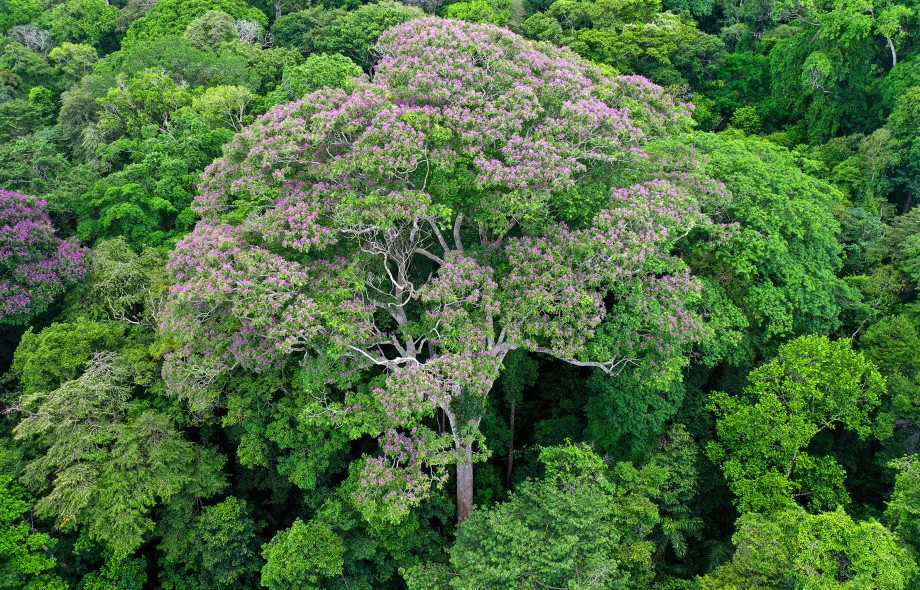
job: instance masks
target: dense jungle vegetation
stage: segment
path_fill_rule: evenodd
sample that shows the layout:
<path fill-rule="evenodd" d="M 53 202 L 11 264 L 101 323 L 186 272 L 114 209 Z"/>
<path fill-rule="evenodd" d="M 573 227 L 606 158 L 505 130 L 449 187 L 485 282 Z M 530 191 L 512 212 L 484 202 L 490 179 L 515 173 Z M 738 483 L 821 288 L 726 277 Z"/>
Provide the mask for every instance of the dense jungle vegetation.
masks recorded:
<path fill-rule="evenodd" d="M 908 589 L 920 586 L 920 14 L 913 0 L 213 0 L 0 0 L 0 590 L 390 589 Z"/>

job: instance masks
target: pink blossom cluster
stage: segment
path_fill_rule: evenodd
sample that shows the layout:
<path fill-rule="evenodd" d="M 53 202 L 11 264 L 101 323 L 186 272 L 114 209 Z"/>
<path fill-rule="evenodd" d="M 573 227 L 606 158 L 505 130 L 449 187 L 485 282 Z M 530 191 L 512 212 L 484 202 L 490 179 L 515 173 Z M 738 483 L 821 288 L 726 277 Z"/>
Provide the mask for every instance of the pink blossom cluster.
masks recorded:
<path fill-rule="evenodd" d="M 498 376 L 499 368 L 493 355 L 481 352 L 464 354 L 448 353 L 439 355 L 422 364 L 414 365 L 388 374 L 384 388 L 374 390 L 381 403 L 387 423 L 396 426 L 408 423 L 413 418 L 425 417 L 438 408 L 449 408 L 454 398 L 466 395 L 480 395 Z"/>
<path fill-rule="evenodd" d="M 25 324 L 35 315 L 47 309 L 54 297 L 63 292 L 66 288 L 82 279 L 87 270 L 87 251 L 72 240 L 63 240 L 57 237 L 47 212 L 45 201 L 16 192 L 0 189 L 0 324 Z"/>
<path fill-rule="evenodd" d="M 544 236 L 531 236 L 512 239 L 508 248 L 512 271 L 507 278 L 503 309 L 514 310 L 506 316 L 515 336 L 529 348 L 543 348 L 560 358 L 571 359 L 580 356 L 602 322 L 614 321 L 603 300 L 613 295 L 618 312 L 630 313 L 630 321 L 615 337 L 617 345 L 606 349 L 604 354 L 641 357 L 641 349 L 653 342 L 657 346 L 665 343 L 672 352 L 698 339 L 702 326 L 699 318 L 687 309 L 684 303 L 700 290 L 681 261 L 670 254 L 676 239 L 696 225 L 709 222 L 689 192 L 667 181 L 659 180 L 612 191 L 611 208 L 600 211 L 587 229 L 573 230 L 563 223 Z"/>
<path fill-rule="evenodd" d="M 207 168 L 195 207 L 205 216 L 220 214 L 236 204 L 236 196 L 272 198 L 286 181 L 326 182 L 328 186 L 363 191 L 382 187 L 428 189 L 437 171 L 464 168 L 477 187 L 505 194 L 509 189 L 527 191 L 529 199 L 544 201 L 550 192 L 570 187 L 587 172 L 604 173 L 604 165 L 624 164 L 645 156 L 640 146 L 648 140 L 680 129 L 687 119 L 688 108 L 640 76 L 606 78 L 599 70 L 565 49 L 536 45 L 497 27 L 427 17 L 396 26 L 381 36 L 373 79 L 358 83 L 352 92 L 323 89 L 293 103 L 277 106 L 233 139 L 223 157 Z"/>
<path fill-rule="evenodd" d="M 366 514 L 384 514 L 387 519 L 397 521 L 426 498 L 432 487 L 442 487 L 449 477 L 446 467 L 455 461 L 450 437 L 436 434 L 429 430 L 416 427 L 404 433 L 390 427 L 380 437 L 381 456 L 366 457 L 354 498 L 356 505 Z"/>

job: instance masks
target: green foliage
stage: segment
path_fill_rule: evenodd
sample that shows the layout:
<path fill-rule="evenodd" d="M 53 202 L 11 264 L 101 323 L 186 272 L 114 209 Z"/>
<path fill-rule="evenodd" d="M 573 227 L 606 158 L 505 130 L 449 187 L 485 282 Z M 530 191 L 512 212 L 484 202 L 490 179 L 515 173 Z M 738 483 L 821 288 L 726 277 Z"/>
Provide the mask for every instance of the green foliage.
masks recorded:
<path fill-rule="evenodd" d="M 98 59 L 98 55 L 96 49 L 90 45 L 65 42 L 58 46 L 53 48 L 49 54 L 50 59 L 54 62 L 60 73 L 72 81 L 77 81 L 91 71 Z"/>
<path fill-rule="evenodd" d="M 702 33 L 692 21 L 668 12 L 660 12 L 661 0 L 642 0 L 634 2 L 625 2 L 618 0 L 556 0 L 544 14 L 557 20 L 561 36 L 558 42 L 568 46 L 581 55 L 595 62 L 610 65 L 619 71 L 645 75 L 657 83 L 676 86 L 698 78 L 703 72 L 704 64 L 719 63 L 724 52 L 724 44 L 717 38 Z M 535 39 L 552 39 L 557 29 L 541 16 L 533 15 L 524 24 L 524 32 Z"/>
<path fill-rule="evenodd" d="M 562 26 L 559 21 L 543 12 L 537 12 L 525 20 L 521 27 L 521 33 L 528 38 L 541 41 L 553 42 L 557 42 L 562 38 L 563 34 Z"/>
<path fill-rule="evenodd" d="M 161 288 L 162 272 L 165 260 L 161 253 L 148 247 L 138 255 L 122 236 L 114 239 L 99 242 L 93 250 L 89 273 L 82 289 L 72 293 L 67 301 L 67 310 L 61 315 L 82 314 L 97 320 L 122 320 L 138 326 L 147 326 L 151 324 L 152 302 L 156 295 L 155 290 Z M 123 324 L 105 324 L 116 330 L 118 325 L 124 330 Z M 41 334 L 51 329 L 47 327 Z M 133 378 L 138 381 L 139 374 Z"/>
<path fill-rule="evenodd" d="M 7 43 L 0 54 L 0 72 L 3 85 L 3 102 L 11 98 L 24 98 L 28 96 L 28 91 L 34 86 L 42 85 L 51 88 L 57 87 L 53 69 L 44 55 L 31 50 L 19 43 Z"/>
<path fill-rule="evenodd" d="M 0 588 L 7 590 L 65 590 L 69 587 L 59 576 L 49 570 L 54 569 L 56 562 L 53 553 L 58 541 L 47 533 L 38 532 L 32 528 L 29 512 L 32 508 L 31 498 L 19 484 L 10 476 L 0 475 Z"/>
<path fill-rule="evenodd" d="M 692 238 L 688 248 L 688 259 L 696 275 L 708 278 L 707 306 L 720 329 L 703 349 L 716 357 L 749 356 L 762 343 L 796 334 L 827 333 L 837 327 L 839 314 L 848 294 L 846 284 L 836 276 L 841 266 L 842 249 L 837 238 L 839 224 L 834 216 L 843 198 L 834 187 L 803 172 L 789 151 L 758 138 L 724 138 L 710 134 L 695 134 L 666 142 L 657 149 L 667 161 L 691 145 L 698 157 L 697 172 L 723 183 L 730 196 L 724 205 L 716 203 L 710 213 L 716 220 L 735 226 L 724 239 Z"/>
<path fill-rule="evenodd" d="M 339 18 L 343 18 L 346 13 L 344 10 L 329 10 L 320 5 L 282 16 L 273 23 L 271 30 L 274 42 L 276 46 L 298 49 L 305 55 L 313 53 L 315 49 L 312 44 L 312 40 L 318 30 Z"/>
<path fill-rule="evenodd" d="M 303 61 L 301 56 L 296 50 L 278 47 L 263 49 L 256 45 L 237 41 L 221 46 L 221 59 L 233 60 L 240 59 L 245 65 L 248 80 L 245 84 L 255 92 L 266 93 L 276 88 L 280 82 L 285 69 L 295 66 Z"/>
<path fill-rule="evenodd" d="M 111 88 L 100 102 L 102 109 L 100 124 L 103 130 L 115 137 L 122 135 L 138 139 L 150 129 L 165 133 L 170 132 L 174 125 L 171 119 L 181 107 L 190 105 L 192 101 L 192 94 L 183 84 L 177 84 L 163 69 L 149 68 L 138 73 L 117 88 Z"/>
<path fill-rule="evenodd" d="M 740 518 L 733 539 L 736 549 L 732 561 L 701 580 L 701 590 L 727 590 L 783 588 L 824 589 L 869 588 L 880 590 L 899 590 L 911 588 L 917 574 L 917 566 L 894 536 L 876 521 L 855 522 L 842 510 L 812 515 L 800 509 L 791 509 L 768 515 L 749 513 Z"/>
<path fill-rule="evenodd" d="M 766 103 L 770 95 L 769 61 L 767 57 L 756 53 L 745 51 L 735 51 L 725 56 L 723 60 L 717 64 L 714 74 L 720 83 L 705 94 L 713 98 L 718 112 L 726 114 L 748 106 L 753 106 Z"/>
<path fill-rule="evenodd" d="M 505 25 L 511 17 L 511 0 L 466 0 L 458 2 L 453 2 L 447 6 L 445 17 L 477 23 L 488 23 L 498 25 Z"/>
<path fill-rule="evenodd" d="M 920 349 L 920 333 L 915 322 L 902 315 L 882 319 L 869 327 L 859 341 L 860 348 L 865 351 L 866 356 L 878 365 L 880 371 L 886 379 L 892 410 L 899 421 L 907 420 L 915 422 L 920 420 L 920 396 L 916 395 L 920 387 L 920 357 L 917 353 Z"/>
<path fill-rule="evenodd" d="M 709 444 L 709 455 L 715 461 L 721 463 L 729 486 L 737 498 L 737 505 L 742 512 L 779 510 L 794 506 L 798 499 L 813 510 L 832 509 L 849 501 L 848 494 L 843 487 L 844 471 L 831 456 L 812 456 L 806 449 L 818 433 L 842 426 L 864 438 L 871 433 L 871 411 L 878 406 L 885 391 L 885 382 L 875 367 L 862 353 L 853 351 L 847 340 L 832 341 L 824 337 L 808 336 L 799 338 L 781 347 L 776 358 L 751 372 L 748 385 L 740 398 L 717 392 L 711 395 L 711 403 L 718 417 L 717 432 L 720 440 Z"/>
<path fill-rule="evenodd" d="M 785 121 L 799 120 L 811 142 L 817 143 L 839 133 L 865 132 L 878 126 L 882 117 L 882 106 L 875 77 L 876 67 L 874 61 L 876 50 L 869 35 L 859 29 L 866 26 L 865 21 L 846 12 L 862 10 L 864 3 L 840 3 L 840 9 L 811 17 L 821 19 L 821 24 L 817 36 L 807 28 L 796 30 L 797 34 L 777 41 L 770 52 L 770 63 L 772 95 L 781 112 L 780 117 Z"/>
<path fill-rule="evenodd" d="M 896 478 L 893 492 L 885 513 L 886 521 L 890 524 L 891 530 L 905 542 L 912 552 L 915 559 L 920 559 L 920 463 L 917 455 L 911 455 L 890 462 L 889 467 L 897 470 Z"/>
<path fill-rule="evenodd" d="M 649 462 L 650 469 L 660 469 L 665 475 L 655 494 L 655 500 L 659 509 L 660 521 L 653 534 L 659 558 L 666 557 L 669 553 L 682 560 L 688 556 L 691 541 L 700 539 L 704 522 L 697 514 L 698 505 L 697 498 L 702 486 L 706 484 L 700 469 L 702 454 L 696 443 L 683 425 L 677 424 L 668 429 L 661 438 L 658 451 Z"/>
<path fill-rule="evenodd" d="M 81 219 L 76 230 L 81 239 L 90 242 L 100 239 L 122 236 L 135 248 L 146 246 L 162 246 L 192 226 L 195 217 L 190 208 L 201 169 L 219 153 L 222 145 L 233 135 L 231 129 L 209 125 L 199 116 L 186 109 L 171 111 L 169 102 L 157 103 L 158 89 L 143 97 L 152 99 L 146 112 L 131 111 L 132 97 L 113 96 L 117 104 L 125 109 L 105 116 L 110 126 L 117 127 L 124 121 L 133 127 L 140 126 L 141 138 L 118 140 L 108 148 L 113 156 L 130 155 L 130 159 L 119 169 L 93 184 L 76 206 Z M 164 108 L 162 114 L 170 127 L 164 134 L 153 128 L 157 108 Z M 167 82 L 164 86 L 176 92 L 168 95 L 187 101 L 191 98 L 186 91 Z M 166 80 L 156 73 L 153 80 Z"/>
<path fill-rule="evenodd" d="M 170 36 L 181 36 L 195 19 L 204 15 L 209 11 L 221 11 L 236 19 L 254 20 L 267 28 L 268 22 L 266 15 L 257 9 L 250 6 L 242 0 L 160 0 L 146 15 L 134 21 L 128 29 L 122 46 L 128 48 L 144 41 Z"/>
<path fill-rule="evenodd" d="M 256 575 L 260 568 L 256 540 L 256 526 L 246 503 L 233 495 L 218 504 L 207 506 L 180 532 L 172 531 L 168 533 L 169 538 L 159 545 L 159 549 L 164 552 L 163 562 L 165 575 L 161 582 L 161 587 L 171 590 L 202 590 L 206 589 L 223 590 L 253 588 L 256 584 Z"/>
<path fill-rule="evenodd" d="M 902 61 L 895 65 L 881 83 L 881 94 L 885 104 L 889 111 L 894 110 L 902 101 L 906 96 L 907 91 L 911 88 L 920 86 L 920 57 L 908 60 Z"/>
<path fill-rule="evenodd" d="M 546 477 L 541 480 L 528 480 L 518 485 L 508 500 L 493 507 L 474 510 L 472 516 L 459 527 L 455 544 L 451 549 L 451 563 L 457 575 L 451 579 L 451 587 L 462 589 L 538 587 L 616 588 L 645 587 L 650 582 L 652 545 L 647 539 L 658 520 L 658 512 L 648 496 L 653 484 L 647 473 L 638 471 L 628 464 L 619 464 L 609 474 L 601 458 L 585 447 L 543 448 L 540 456 L 546 467 Z"/>
<path fill-rule="evenodd" d="M 27 395 L 54 390 L 67 381 L 77 378 L 95 352 L 114 349 L 123 344 L 127 326 L 120 324 L 95 322 L 78 316 L 72 323 L 54 323 L 37 333 L 31 328 L 23 335 L 14 355 L 12 373 L 19 377 L 21 391 Z"/>
<path fill-rule="evenodd" d="M 284 70 L 281 86 L 277 91 L 285 100 L 278 102 L 285 102 L 298 99 L 321 88 L 338 88 L 347 89 L 352 78 L 362 76 L 362 70 L 354 61 L 341 55 L 321 53 L 310 55 L 304 63 Z"/>
<path fill-rule="evenodd" d="M 88 276 L 29 325 L 0 331 L 0 590 L 244 589 L 413 590 L 454 588 L 889 589 L 917 587 L 920 552 L 920 394 L 920 51 L 914 0 L 811 1 L 793 0 L 503 0 L 368 2 L 345 0 L 0 0 L 0 187 L 44 198 L 61 239 L 74 236 L 93 246 Z M 543 361 L 519 348 L 507 354 L 492 397 L 455 404 L 460 416 L 480 420 L 475 446 L 475 508 L 470 519 L 454 529 L 453 482 L 443 471 L 428 495 L 396 515 L 384 497 L 364 493 L 361 464 L 380 450 L 374 419 L 330 419 L 331 413 L 377 402 L 371 392 L 390 376 L 301 355 L 261 373 L 228 367 L 208 408 L 190 413 L 164 394 L 161 361 L 179 344 L 155 333 L 162 322 L 168 250 L 193 227 L 200 174 L 261 112 L 319 91 L 329 98 L 372 82 L 380 73 L 376 43 L 386 29 L 436 10 L 444 17 L 500 25 L 591 59 L 604 75 L 646 76 L 694 107 L 692 117 L 702 131 L 655 142 L 640 163 L 572 177 L 574 186 L 545 208 L 578 232 L 609 200 L 608 188 L 663 178 L 695 194 L 710 221 L 669 242 L 704 288 L 685 303 L 706 319 L 706 339 L 657 362 L 667 365 L 657 379 L 628 370 L 615 375 Z M 491 138 L 479 150 L 412 182 L 444 197 L 448 209 L 478 190 L 483 196 L 471 215 L 536 199 L 535 190 L 476 188 L 467 171 L 479 158 L 500 160 L 507 155 Z M 466 144 L 407 113 L 401 122 L 460 153 Z M 393 203 L 376 193 L 389 179 L 349 176 L 352 187 L 383 209 Z M 434 110 L 469 109 L 479 117 L 464 133 L 504 121 L 479 105 L 457 100 Z M 325 283 L 315 290 L 340 326 L 349 302 Z M 601 303 L 618 327 L 637 324 L 613 292 Z M 653 98 L 623 96 L 613 101 L 636 122 Z M 227 214 L 233 220 L 264 196 L 241 189 Z M 462 240 L 473 257 L 481 255 L 476 223 L 462 221 Z M 438 435 L 450 427 L 439 409 L 416 424 Z M 527 233 L 538 208 L 517 220 L 503 246 Z M 538 140 L 546 131 L 526 118 L 510 134 Z M 268 251 L 300 266 L 316 256 L 273 246 Z M 439 274 L 439 262 L 411 264 L 410 281 Z M 476 69 L 510 48 L 491 44 L 489 52 L 471 52 Z M 271 240 L 247 225 L 247 254 Z M 595 329 L 591 345 L 602 348 L 615 340 L 604 329 Z M 433 252 L 437 239 L 423 223 L 418 242 Z M 419 440 L 426 451 L 451 442 L 446 436 Z M 371 303 L 374 285 L 349 275 Z M 574 72 L 554 67 L 554 84 L 564 84 Z M 322 253 L 352 261 L 354 256 L 333 246 Z M 238 20 L 257 23 L 243 41 Z M 566 329 L 579 336 L 591 330 L 577 321 Z M 0 251 L 16 230 L 0 228 Z M 360 120 L 354 133 L 367 133 L 376 123 Z M 373 319 L 390 331 L 388 309 Z M 498 263 L 493 278 L 501 282 L 510 270 Z M 495 28 L 476 43 L 503 38 Z M 335 139 L 319 139 L 336 158 Z M 427 321 L 410 310 L 408 326 Z M 292 127 L 309 129 L 307 112 Z"/>
<path fill-rule="evenodd" d="M 711 15 L 716 4 L 715 0 L 666 0 L 662 2 L 662 7 L 667 10 L 677 13 L 689 13 L 696 17 L 705 17 Z"/>
<path fill-rule="evenodd" d="M 104 0 L 68 0 L 57 5 L 50 11 L 50 30 L 52 38 L 58 43 L 85 43 L 103 51 L 110 48 L 113 44 L 112 35 L 115 31 L 118 12 L 116 8 L 110 5 Z"/>
<path fill-rule="evenodd" d="M 39 111 L 43 119 L 47 119 L 48 115 L 54 112 L 55 107 L 53 94 L 51 90 L 43 86 L 34 86 L 29 91 L 28 98 L 28 102 L 36 107 Z"/>
<path fill-rule="evenodd" d="M 26 136 L 0 143 L 0 185 L 27 194 L 48 194 L 64 182 L 71 166 L 57 142 L 60 136 L 52 129 L 38 131 Z"/>
<path fill-rule="evenodd" d="M 0 0 L 0 33 L 5 34 L 14 26 L 27 24 L 40 15 L 43 9 L 43 4 L 42 0 Z"/>
<path fill-rule="evenodd" d="M 0 141 L 7 142 L 11 140 L 24 137 L 42 125 L 43 119 L 42 107 L 30 101 L 22 99 L 15 99 L 0 103 Z"/>
<path fill-rule="evenodd" d="M 882 256 L 911 280 L 915 286 L 920 286 L 920 208 L 915 208 L 909 212 L 894 219 L 886 229 L 884 236 L 880 239 L 877 245 L 878 253 Z"/>
<path fill-rule="evenodd" d="M 271 590 L 284 590 L 295 587 L 305 590 L 320 590 L 321 580 L 342 574 L 344 548 L 340 537 L 325 523 L 314 521 L 307 523 L 297 519 L 289 529 L 279 532 L 270 542 L 263 546 L 263 556 L 267 563 L 262 569 L 261 584 Z"/>
<path fill-rule="evenodd" d="M 735 110 L 730 121 L 730 125 L 745 132 L 747 134 L 752 134 L 758 132 L 762 126 L 762 121 L 755 107 L 749 106 L 744 106 Z"/>
<path fill-rule="evenodd" d="M 232 129 L 237 132 L 241 131 L 248 117 L 247 113 L 251 102 L 255 99 L 255 95 L 246 87 L 221 85 L 208 88 L 199 96 L 193 100 L 193 109 L 201 115 L 204 121 L 215 127 L 223 127 Z"/>
<path fill-rule="evenodd" d="M 184 37 L 194 47 L 204 50 L 211 50 L 221 44 L 238 38 L 234 25 L 234 18 L 225 12 L 214 10 L 210 10 L 193 20 L 185 30 Z"/>
<path fill-rule="evenodd" d="M 183 37 L 161 37 L 153 40 L 142 42 L 114 53 L 98 63 L 93 71 L 89 88 L 97 98 L 105 97 L 109 89 L 117 87 L 119 78 L 129 79 L 148 69 L 159 69 L 170 75 L 178 85 L 185 81 L 189 87 L 204 87 L 221 84 L 254 86 L 257 78 L 249 69 L 245 58 L 230 51 L 224 51 L 219 54 L 194 47 Z"/>
<path fill-rule="evenodd" d="M 218 453 L 197 446 L 184 439 L 169 418 L 154 411 L 133 408 L 130 399 L 130 368 L 113 353 L 99 353 L 79 378 L 66 382 L 57 389 L 23 396 L 22 407 L 27 416 L 13 429 L 16 439 L 35 445 L 39 453 L 26 467 L 24 480 L 37 491 L 44 492 L 50 483 L 50 492 L 38 500 L 35 511 L 39 516 L 53 518 L 56 526 L 65 532 L 82 526 L 89 538 L 101 542 L 117 559 L 127 557 L 137 549 L 154 526 L 149 509 L 170 500 L 193 501 L 182 493 L 193 484 L 206 496 L 213 494 L 224 484 L 218 472 L 224 460 Z"/>
<path fill-rule="evenodd" d="M 647 382 L 637 375 L 610 377 L 598 371 L 588 380 L 588 388 L 592 396 L 587 405 L 588 429 L 594 441 L 605 450 L 625 452 L 630 456 L 636 456 L 647 448 L 663 431 L 665 422 L 674 415 L 684 398 L 684 385 L 677 381 L 660 386 Z"/>
<path fill-rule="evenodd" d="M 350 58 L 367 71 L 375 60 L 374 46 L 382 33 L 393 26 L 425 15 L 421 9 L 409 6 L 393 0 L 382 0 L 381 2 L 363 5 L 356 10 L 340 15 L 330 15 L 332 20 L 314 32 L 313 45 L 317 51 L 343 54 Z"/>
<path fill-rule="evenodd" d="M 344 458 L 348 442 L 347 434 L 338 429 L 331 430 L 316 428 L 311 416 L 310 408 L 318 392 L 316 383 L 302 385 L 299 374 L 292 379 L 292 392 L 285 392 L 277 374 L 262 376 L 242 375 L 232 381 L 227 401 L 228 412 L 223 421 L 235 443 L 237 456 L 241 464 L 250 468 L 275 468 L 281 478 L 303 490 L 311 491 L 329 483 L 328 475 L 344 468 L 347 464 Z"/>
<path fill-rule="evenodd" d="M 79 590 L 142 590 L 146 580 L 145 563 L 144 559 L 129 559 L 109 557 L 101 568 L 83 577 L 78 587 Z"/>

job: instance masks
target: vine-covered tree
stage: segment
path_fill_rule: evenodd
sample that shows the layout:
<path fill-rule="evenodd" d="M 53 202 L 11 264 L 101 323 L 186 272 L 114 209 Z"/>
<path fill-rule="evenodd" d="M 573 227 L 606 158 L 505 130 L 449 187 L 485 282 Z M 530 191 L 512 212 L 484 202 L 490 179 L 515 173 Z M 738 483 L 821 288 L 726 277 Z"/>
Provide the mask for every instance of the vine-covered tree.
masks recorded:
<path fill-rule="evenodd" d="M 221 387 L 235 370 L 265 372 L 299 360 L 302 385 L 316 400 L 301 419 L 345 429 L 351 437 L 378 436 L 380 455 L 366 458 L 355 502 L 366 517 L 396 521 L 448 478 L 447 467 L 456 465 L 458 518 L 467 518 L 473 501 L 473 463 L 489 455 L 479 430 L 484 404 L 509 350 L 522 349 L 614 374 L 635 370 L 649 381 L 678 379 L 688 345 L 703 335 L 703 325 L 691 308 L 700 288 L 682 261 L 669 253 L 677 239 L 705 222 L 693 190 L 659 178 L 630 186 L 630 174 L 644 162 L 643 143 L 681 128 L 687 109 L 641 77 L 610 78 L 568 51 L 530 43 L 497 27 L 423 18 L 391 29 L 380 39 L 373 81 L 355 81 L 350 91 L 324 89 L 267 113 L 226 147 L 224 156 L 208 168 L 195 206 L 204 219 L 178 246 L 168 266 L 174 283 L 160 323 L 172 346 L 163 366 L 168 387 L 198 411 L 219 404 Z"/>
<path fill-rule="evenodd" d="M 223 463 L 221 454 L 188 442 L 166 414 L 133 408 L 130 399 L 132 366 L 115 353 L 102 352 L 95 355 L 80 378 L 68 381 L 53 391 L 30 394 L 22 398 L 21 407 L 27 416 L 13 429 L 17 440 L 33 442 L 40 451 L 24 470 L 22 479 L 36 491 L 50 491 L 36 503 L 36 515 L 53 518 L 60 531 L 82 526 L 88 539 L 98 541 L 117 559 L 128 557 L 143 543 L 145 535 L 155 527 L 149 511 L 155 506 L 169 501 L 191 503 L 214 494 L 225 485 L 219 470 Z"/>

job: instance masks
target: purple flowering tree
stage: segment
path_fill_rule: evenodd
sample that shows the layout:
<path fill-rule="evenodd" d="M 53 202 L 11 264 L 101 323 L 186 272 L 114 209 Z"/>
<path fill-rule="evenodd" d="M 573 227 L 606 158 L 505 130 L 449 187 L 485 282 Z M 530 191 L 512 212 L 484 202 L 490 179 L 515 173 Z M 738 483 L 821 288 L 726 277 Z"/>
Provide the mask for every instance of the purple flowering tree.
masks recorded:
<path fill-rule="evenodd" d="M 0 189 L 0 325 L 19 325 L 27 323 L 33 316 L 47 309 L 53 298 L 61 293 L 70 285 L 80 280 L 86 272 L 86 251 L 74 241 L 66 241 L 55 236 L 54 229 L 45 209 L 45 201 L 15 192 Z"/>
<path fill-rule="evenodd" d="M 675 242 L 697 225 L 706 223 L 692 191 L 663 176 L 633 185 L 628 179 L 644 166 L 643 143 L 681 129 L 688 112 L 656 86 L 639 77 L 611 78 L 566 50 L 534 44 L 495 26 L 425 18 L 394 27 L 381 37 L 373 77 L 355 83 L 351 91 L 325 89 L 271 111 L 237 136 L 205 173 L 195 207 L 203 217 L 193 232 L 178 244 L 168 266 L 174 283 L 161 316 L 161 329 L 173 346 L 163 365 L 168 387 L 197 410 L 218 405 L 221 387 L 233 371 L 268 371 L 296 361 L 316 403 L 298 419 L 346 429 L 351 437 L 377 436 L 380 453 L 365 459 L 353 499 L 365 516 L 397 520 L 456 471 L 458 519 L 466 519 L 473 499 L 473 463 L 488 456 L 479 428 L 483 407 L 508 351 L 523 349 L 615 375 L 624 370 L 642 371 L 647 379 L 673 379 L 704 327 L 691 308 L 700 288 L 673 250 Z"/>

